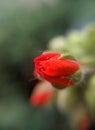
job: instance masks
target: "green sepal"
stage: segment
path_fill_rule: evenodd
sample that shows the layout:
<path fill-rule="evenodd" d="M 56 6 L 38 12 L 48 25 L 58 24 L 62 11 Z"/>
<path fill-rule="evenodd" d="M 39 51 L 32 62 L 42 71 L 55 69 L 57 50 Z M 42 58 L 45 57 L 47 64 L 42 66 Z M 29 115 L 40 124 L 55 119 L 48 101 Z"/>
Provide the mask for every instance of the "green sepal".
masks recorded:
<path fill-rule="evenodd" d="M 54 88 L 58 89 L 62 90 L 60 89 L 64 89 L 71 86 L 58 85 L 53 83 L 51 84 L 55 87 Z"/>
<path fill-rule="evenodd" d="M 74 74 L 73 74 L 68 77 L 75 83 L 75 84 L 79 82 L 80 82 L 80 81 L 82 78 L 82 74 L 81 70 L 76 71 Z"/>
<path fill-rule="evenodd" d="M 63 54 L 58 58 L 61 59 L 67 59 L 76 61 L 76 59 L 73 55 L 69 54 Z"/>

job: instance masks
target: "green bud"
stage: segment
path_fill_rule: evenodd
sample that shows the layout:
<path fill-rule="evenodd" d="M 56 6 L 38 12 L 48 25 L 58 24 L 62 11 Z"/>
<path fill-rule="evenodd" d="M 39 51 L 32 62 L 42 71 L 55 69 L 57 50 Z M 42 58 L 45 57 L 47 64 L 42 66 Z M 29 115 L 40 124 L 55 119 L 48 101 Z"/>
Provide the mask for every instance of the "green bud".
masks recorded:
<path fill-rule="evenodd" d="M 85 26 L 84 32 L 85 36 L 84 34 L 83 48 L 85 52 L 87 55 L 91 55 L 91 56 L 95 57 L 94 55 L 95 53 L 95 24 L 91 24 L 93 25 L 90 25 L 86 27 Z"/>
<path fill-rule="evenodd" d="M 95 74 L 94 77 L 93 75 L 89 81 L 88 86 L 88 87 L 85 93 L 85 98 L 88 104 L 88 106 L 90 110 L 91 113 L 89 114 L 93 115 L 91 116 L 95 118 Z"/>
<path fill-rule="evenodd" d="M 60 37 L 56 37 L 50 40 L 48 44 L 48 49 L 54 51 L 58 52 L 62 52 L 65 51 L 65 53 L 68 49 L 67 48 L 67 43 L 66 38 L 62 37 L 64 36 L 58 36 Z"/>
<path fill-rule="evenodd" d="M 72 54 L 77 56 L 78 57 L 83 56 L 84 52 L 82 48 L 83 35 L 82 35 L 81 31 L 77 30 L 71 30 L 67 35 L 66 39 L 67 38 L 69 52 L 72 53 Z"/>

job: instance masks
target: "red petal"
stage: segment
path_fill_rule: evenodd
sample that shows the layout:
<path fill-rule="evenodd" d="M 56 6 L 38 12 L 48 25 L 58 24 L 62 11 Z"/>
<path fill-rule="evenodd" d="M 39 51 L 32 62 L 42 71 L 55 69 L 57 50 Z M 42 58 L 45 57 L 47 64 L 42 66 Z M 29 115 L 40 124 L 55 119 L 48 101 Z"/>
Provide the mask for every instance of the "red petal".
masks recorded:
<path fill-rule="evenodd" d="M 56 56 L 60 56 L 62 54 L 56 53 L 48 53 L 50 54 L 46 53 L 48 54 L 43 54 L 35 58 L 34 61 L 35 63 L 38 62 L 45 60 L 47 60 L 51 58 Z"/>
<path fill-rule="evenodd" d="M 45 92 L 43 93 L 36 93 L 32 94 L 30 99 L 30 103 L 35 106 L 42 105 L 43 105 L 48 101 L 52 94 L 49 92 Z"/>
<path fill-rule="evenodd" d="M 68 76 L 72 74 L 78 70 L 79 68 L 79 64 L 78 66 L 77 62 L 69 60 L 64 59 L 60 60 L 56 59 L 58 60 L 52 58 L 52 59 L 40 62 L 40 68 L 43 73 L 49 76 L 57 77 L 60 76 Z"/>
<path fill-rule="evenodd" d="M 75 84 L 73 82 L 70 78 L 66 77 L 51 77 L 44 74 L 45 75 L 42 75 L 43 78 L 48 81 L 52 83 L 54 83 L 60 85 L 67 86 L 71 86 Z"/>

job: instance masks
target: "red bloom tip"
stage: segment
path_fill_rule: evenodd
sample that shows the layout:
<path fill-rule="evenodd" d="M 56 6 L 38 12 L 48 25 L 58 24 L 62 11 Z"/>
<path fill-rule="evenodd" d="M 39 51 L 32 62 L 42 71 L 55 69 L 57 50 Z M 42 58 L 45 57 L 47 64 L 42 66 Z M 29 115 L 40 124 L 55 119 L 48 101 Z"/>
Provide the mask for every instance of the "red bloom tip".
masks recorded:
<path fill-rule="evenodd" d="M 39 76 L 48 81 L 52 83 L 60 85 L 69 86 L 74 85 L 74 83 L 71 77 L 70 79 L 70 76 L 74 74 L 74 73 L 80 69 L 79 65 L 78 65 L 77 61 L 71 59 L 61 58 L 59 57 L 62 57 L 62 54 L 58 53 L 46 53 L 48 54 L 43 54 L 39 56 L 34 59 L 35 68 L 35 72 L 38 78 L 38 76 Z"/>
<path fill-rule="evenodd" d="M 51 95 L 51 93 L 47 92 L 43 92 L 45 93 L 36 93 L 32 95 L 30 100 L 31 100 L 32 105 L 36 106 L 40 106 L 41 104 L 41 106 L 45 104 L 47 101 L 48 103 L 49 98 Z"/>
<path fill-rule="evenodd" d="M 30 103 L 34 106 L 42 106 L 47 104 L 52 98 L 55 90 L 54 89 L 50 83 L 45 81 L 46 82 L 41 82 L 36 85 L 33 92 L 30 97 Z"/>

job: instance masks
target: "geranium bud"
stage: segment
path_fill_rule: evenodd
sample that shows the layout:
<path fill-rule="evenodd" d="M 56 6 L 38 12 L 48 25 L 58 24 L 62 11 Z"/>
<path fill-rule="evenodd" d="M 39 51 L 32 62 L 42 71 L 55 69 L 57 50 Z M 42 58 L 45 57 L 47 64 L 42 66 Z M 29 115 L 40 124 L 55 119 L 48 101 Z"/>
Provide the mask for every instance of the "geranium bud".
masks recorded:
<path fill-rule="evenodd" d="M 35 86 L 33 91 L 30 97 L 30 103 L 34 106 L 43 106 L 49 103 L 52 99 L 53 95 L 55 91 L 55 90 L 50 83 L 46 81 L 43 81 L 39 83 Z"/>
<path fill-rule="evenodd" d="M 76 81 L 80 81 L 81 77 L 81 74 L 80 67 L 76 60 L 73 56 L 66 54 L 64 55 L 60 53 L 45 53 L 47 54 L 43 54 L 39 56 L 34 59 L 35 69 L 35 73 L 37 78 L 39 78 L 39 76 L 43 79 L 48 81 L 59 86 L 60 85 L 61 85 L 61 89 L 62 88 L 66 87 L 66 86 L 70 86 L 75 85 Z M 76 78 L 77 76 L 77 80 L 75 80 Z M 62 86 L 64 86 L 64 87 L 63 87 Z"/>

